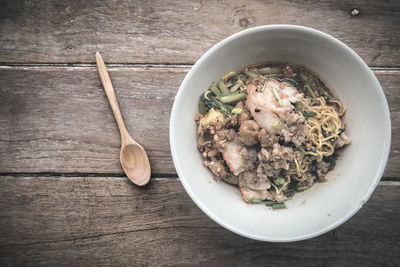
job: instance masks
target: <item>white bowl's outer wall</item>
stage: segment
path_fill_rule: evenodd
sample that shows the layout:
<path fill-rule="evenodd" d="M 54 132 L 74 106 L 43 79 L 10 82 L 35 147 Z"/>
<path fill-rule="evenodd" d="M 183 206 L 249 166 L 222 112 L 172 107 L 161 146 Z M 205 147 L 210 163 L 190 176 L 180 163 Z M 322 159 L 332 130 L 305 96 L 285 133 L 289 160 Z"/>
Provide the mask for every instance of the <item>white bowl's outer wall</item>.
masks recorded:
<path fill-rule="evenodd" d="M 184 187 L 194 202 L 210 217 L 220 225 L 236 233 L 257 240 L 276 242 L 285 242 L 301 240 L 317 236 L 337 227 L 356 213 L 372 194 L 383 173 L 389 153 L 391 131 L 389 110 L 383 91 L 374 75 L 358 55 L 338 40 L 322 32 L 301 26 L 287 25 L 273 25 L 254 28 L 237 33 L 220 42 L 200 58 L 187 75 L 178 91 L 172 111 L 170 125 L 170 144 L 175 167 Z M 336 93 L 347 108 L 347 122 L 348 132 L 353 141 L 351 145 L 345 149 L 343 156 L 339 158 L 335 169 L 329 173 L 327 182 L 314 185 L 312 189 L 298 194 L 291 200 L 287 202 L 287 209 L 274 211 L 262 205 L 250 205 L 243 202 L 237 189 L 222 182 L 215 182 L 210 172 L 200 164 L 202 160 L 196 144 L 196 127 L 193 119 L 198 110 L 198 101 L 201 94 L 213 81 L 218 81 L 221 75 L 233 70 L 239 71 L 248 65 L 268 61 L 287 61 L 303 65 L 319 74 Z"/>

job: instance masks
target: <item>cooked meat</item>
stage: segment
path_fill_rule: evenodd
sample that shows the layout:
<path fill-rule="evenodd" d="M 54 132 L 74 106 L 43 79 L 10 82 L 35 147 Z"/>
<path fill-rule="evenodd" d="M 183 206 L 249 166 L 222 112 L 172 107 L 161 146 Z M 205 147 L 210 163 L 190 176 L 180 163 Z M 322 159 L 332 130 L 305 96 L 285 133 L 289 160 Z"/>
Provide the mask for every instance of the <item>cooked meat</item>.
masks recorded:
<path fill-rule="evenodd" d="M 232 174 L 229 175 L 223 176 L 222 177 L 222 178 L 226 183 L 234 185 L 238 185 L 239 181 L 239 177 Z"/>
<path fill-rule="evenodd" d="M 263 110 L 267 110 L 272 112 L 279 116 L 283 116 L 291 112 L 294 108 L 292 104 L 302 100 L 303 95 L 299 93 L 296 89 L 289 84 L 285 82 L 280 82 L 276 80 L 272 79 L 268 80 L 262 77 L 257 77 L 251 81 L 247 88 L 248 97 L 246 103 L 246 107 L 250 110 L 252 114 L 255 109 Z M 273 90 L 276 90 L 280 97 L 282 101 L 282 105 L 279 104 L 276 97 L 273 92 Z M 263 86 L 266 81 L 267 83 L 265 89 L 262 93 Z"/>
<path fill-rule="evenodd" d="M 212 171 L 214 175 L 214 179 L 219 182 L 221 179 L 230 184 L 237 185 L 238 183 L 238 176 L 236 176 L 231 173 L 227 172 L 227 171 L 222 161 L 216 161 L 218 162 L 212 161 L 205 161 L 204 160 L 203 165 L 207 167 Z"/>
<path fill-rule="evenodd" d="M 238 125 L 238 116 L 236 113 L 235 115 L 231 115 L 226 118 L 226 125 L 232 127 L 236 127 L 234 126 Z"/>
<path fill-rule="evenodd" d="M 289 170 L 290 164 L 293 160 L 293 152 L 292 148 L 280 146 L 277 142 L 273 147 L 272 151 L 262 148 L 258 154 L 258 158 L 259 164 L 257 167 L 257 174 L 260 179 L 264 179 L 267 177 L 272 178 L 277 177 L 282 170 Z"/>
<path fill-rule="evenodd" d="M 335 145 L 336 148 L 340 148 L 351 143 L 351 139 L 349 138 L 345 132 L 343 132 L 338 136 L 340 137 L 336 140 Z"/>
<path fill-rule="evenodd" d="M 262 191 L 253 190 L 245 187 L 239 187 L 241 192 L 242 198 L 245 202 L 251 203 L 254 200 L 261 200 L 272 199 L 272 196 L 270 192 L 266 190 Z M 240 179 L 239 180 L 240 182 Z"/>
<path fill-rule="evenodd" d="M 254 187 L 250 187 L 248 181 L 253 182 L 256 177 L 251 174 L 247 174 L 248 178 L 245 178 L 246 173 L 239 175 L 239 187 L 242 195 L 242 199 L 247 202 L 251 202 L 254 200 L 264 200 L 268 198 L 271 198 L 271 194 L 266 190 L 269 188 L 270 184 L 264 183 L 261 187 L 260 185 L 260 190 L 253 188 L 257 188 L 256 184 Z"/>
<path fill-rule="evenodd" d="M 258 154 L 258 160 L 261 162 L 265 162 L 270 161 L 272 160 L 272 156 L 270 151 L 264 148 L 261 148 L 260 152 Z"/>
<path fill-rule="evenodd" d="M 209 167 L 211 171 L 212 171 L 215 176 L 215 179 L 219 181 L 222 178 L 227 176 L 228 174 L 225 169 L 224 165 L 220 162 L 208 161 L 204 161 L 204 166 L 205 166 Z"/>
<path fill-rule="evenodd" d="M 311 173 L 306 173 L 307 178 L 306 181 L 308 186 L 312 186 L 314 182 L 315 178 L 316 180 L 316 175 Z"/>
<path fill-rule="evenodd" d="M 273 145 L 274 144 L 278 142 L 278 138 L 277 136 L 273 134 L 269 134 L 265 129 L 261 129 L 258 134 L 258 137 L 261 147 L 266 148 L 271 148 Z"/>
<path fill-rule="evenodd" d="M 273 145 L 272 155 L 275 160 L 277 160 L 281 159 L 285 161 L 292 161 L 294 157 L 293 153 L 293 149 L 290 147 L 288 147 L 282 146 L 277 143 Z"/>
<path fill-rule="evenodd" d="M 286 123 L 282 125 L 281 135 L 283 136 L 286 143 L 292 142 L 297 147 L 301 145 L 305 142 L 307 134 L 307 127 L 305 124 L 305 119 L 302 115 L 295 113 L 291 113 L 287 116 Z"/>
<path fill-rule="evenodd" d="M 236 133 L 234 129 L 221 129 L 216 132 L 216 133 L 221 140 L 227 139 L 228 141 L 232 141 L 234 138 Z"/>
<path fill-rule="evenodd" d="M 203 149 L 206 148 L 211 147 L 212 143 L 211 141 L 204 141 L 204 142 L 198 145 L 198 147 L 203 153 Z"/>
<path fill-rule="evenodd" d="M 242 112 L 239 116 L 239 124 L 241 125 L 243 121 L 249 120 L 251 116 L 250 112 L 245 107 L 244 103 L 241 101 L 240 101 L 236 104 L 235 108 L 243 110 L 242 111 Z"/>
<path fill-rule="evenodd" d="M 323 180 L 327 173 L 328 173 L 330 165 L 331 164 L 323 161 L 322 161 L 318 163 L 317 164 L 317 174 L 319 179 Z"/>
<path fill-rule="evenodd" d="M 265 177 L 264 179 L 259 179 L 255 170 L 248 170 L 250 171 L 246 171 L 240 176 L 242 185 L 243 185 L 250 189 L 255 190 L 261 191 L 264 190 L 268 190 L 271 186 L 269 179 Z"/>
<path fill-rule="evenodd" d="M 267 190 L 270 188 L 270 184 L 268 179 L 268 183 L 266 183 L 259 187 L 259 189 L 249 186 L 249 185 L 244 177 L 243 173 L 242 175 L 239 176 L 239 187 L 242 195 L 242 199 L 247 202 L 250 203 L 257 201 L 267 200 L 271 200 L 279 202 L 283 202 L 286 200 L 286 196 L 282 193 L 278 194 L 276 192 Z"/>
<path fill-rule="evenodd" d="M 214 149 L 209 149 L 207 152 L 207 157 L 212 158 L 213 158 L 217 155 L 218 151 Z"/>
<path fill-rule="evenodd" d="M 251 120 L 246 120 L 241 123 L 241 125 L 239 131 L 239 140 L 244 144 L 247 146 L 251 146 L 256 144 L 257 142 L 258 144 L 258 136 L 260 127 L 259 126 L 255 121 Z"/>
<path fill-rule="evenodd" d="M 226 163 L 234 175 L 238 175 L 242 172 L 250 168 L 254 167 L 254 161 L 256 160 L 257 154 L 255 150 L 251 148 L 247 148 L 240 143 L 239 139 L 236 135 L 233 141 L 226 141 L 221 145 L 219 146 L 220 152 L 221 152 Z"/>
<path fill-rule="evenodd" d="M 214 144 L 214 145 L 218 150 L 219 151 L 223 151 L 225 148 L 225 141 L 222 139 L 216 134 L 215 134 L 213 138 Z"/>
<path fill-rule="evenodd" d="M 303 95 L 299 93 L 295 88 L 284 82 L 281 83 L 275 80 L 267 80 L 261 77 L 253 79 L 247 88 L 248 97 L 246 102 L 246 106 L 250 111 L 252 115 L 259 125 L 269 132 L 274 134 L 279 132 L 285 122 L 285 118 L 294 108 L 292 104 L 302 99 Z M 279 103 L 272 90 L 276 90 L 282 102 L 282 107 Z M 262 93 L 262 89 L 265 83 L 267 83 L 264 91 Z"/>
<path fill-rule="evenodd" d="M 270 161 L 266 162 L 260 162 L 257 168 L 257 174 L 260 179 L 264 179 L 266 177 L 274 177 L 278 176 L 282 169 L 280 168 L 275 168 L 275 162 L 273 161 Z"/>

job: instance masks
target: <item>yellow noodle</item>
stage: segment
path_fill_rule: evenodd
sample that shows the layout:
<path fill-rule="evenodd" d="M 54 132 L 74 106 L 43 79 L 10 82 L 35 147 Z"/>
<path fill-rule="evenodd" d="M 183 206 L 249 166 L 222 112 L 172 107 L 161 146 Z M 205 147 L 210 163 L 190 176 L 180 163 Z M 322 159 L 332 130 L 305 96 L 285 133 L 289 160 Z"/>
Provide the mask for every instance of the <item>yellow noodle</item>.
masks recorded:
<path fill-rule="evenodd" d="M 317 115 L 313 117 L 306 118 L 306 124 L 308 132 L 307 137 L 311 145 L 307 147 L 309 151 L 301 152 L 296 150 L 294 162 L 285 173 L 298 182 L 302 182 L 307 179 L 306 172 L 311 170 L 311 165 L 314 160 L 320 163 L 325 155 L 327 157 L 333 154 L 335 150 L 334 145 L 334 140 L 339 137 L 341 130 L 344 129 L 344 124 L 340 117 L 345 114 L 346 109 L 339 100 L 330 100 L 328 105 L 323 97 L 318 97 L 309 102 L 309 100 L 303 99 L 301 103 L 305 112 L 313 112 Z M 325 138 L 323 134 L 322 128 L 325 133 Z"/>

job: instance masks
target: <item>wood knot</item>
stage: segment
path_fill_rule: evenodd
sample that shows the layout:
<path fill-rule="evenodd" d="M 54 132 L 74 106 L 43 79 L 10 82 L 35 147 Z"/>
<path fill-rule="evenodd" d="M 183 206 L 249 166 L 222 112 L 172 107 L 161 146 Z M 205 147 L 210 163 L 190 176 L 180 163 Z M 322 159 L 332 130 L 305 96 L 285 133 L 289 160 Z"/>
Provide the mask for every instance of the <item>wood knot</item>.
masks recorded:
<path fill-rule="evenodd" d="M 356 16 L 360 14 L 360 13 L 359 9 L 355 8 L 354 8 L 350 10 L 349 13 L 351 16 Z"/>
<path fill-rule="evenodd" d="M 236 25 L 243 29 L 243 28 L 247 28 L 254 23 L 254 21 L 247 11 L 247 7 L 243 6 L 236 9 L 233 15 L 234 19 L 234 23 L 235 27 Z"/>
<path fill-rule="evenodd" d="M 247 28 L 248 27 L 250 23 L 247 17 L 243 18 L 242 17 L 239 21 L 239 25 L 243 28 Z"/>

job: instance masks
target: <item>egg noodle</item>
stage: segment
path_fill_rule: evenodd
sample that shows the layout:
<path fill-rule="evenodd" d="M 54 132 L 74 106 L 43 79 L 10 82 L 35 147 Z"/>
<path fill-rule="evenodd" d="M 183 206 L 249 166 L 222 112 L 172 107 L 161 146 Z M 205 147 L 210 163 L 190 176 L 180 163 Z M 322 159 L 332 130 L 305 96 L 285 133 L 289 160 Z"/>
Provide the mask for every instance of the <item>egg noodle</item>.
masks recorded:
<path fill-rule="evenodd" d="M 294 154 L 294 162 L 286 173 L 287 183 L 289 183 L 291 178 L 301 182 L 307 180 L 306 172 L 310 171 L 312 168 L 313 161 L 321 162 L 324 156 L 327 157 L 331 156 L 335 152 L 334 142 L 344 128 L 344 124 L 340 118 L 345 114 L 346 109 L 340 101 L 336 99 L 330 99 L 327 104 L 323 97 L 312 98 L 314 99 L 305 98 L 301 102 L 303 109 L 313 113 L 314 117 L 306 117 L 306 123 L 308 130 L 307 137 L 310 143 L 306 150 L 302 148 L 295 151 Z"/>

